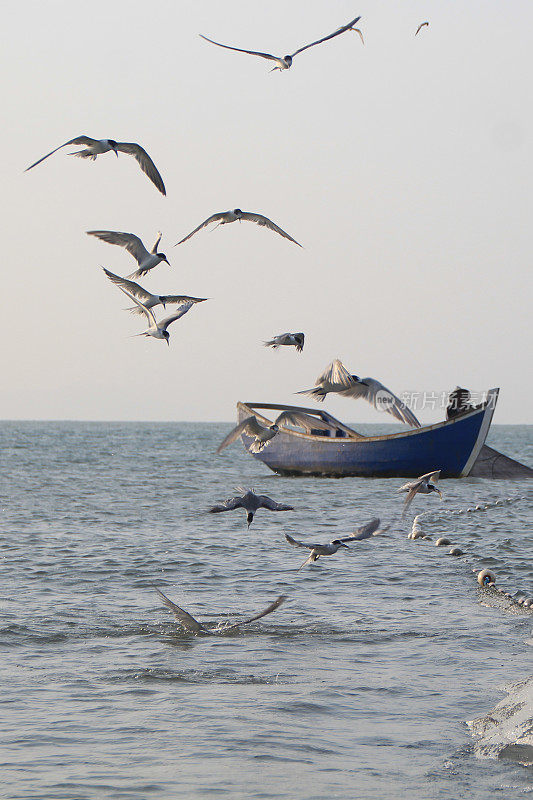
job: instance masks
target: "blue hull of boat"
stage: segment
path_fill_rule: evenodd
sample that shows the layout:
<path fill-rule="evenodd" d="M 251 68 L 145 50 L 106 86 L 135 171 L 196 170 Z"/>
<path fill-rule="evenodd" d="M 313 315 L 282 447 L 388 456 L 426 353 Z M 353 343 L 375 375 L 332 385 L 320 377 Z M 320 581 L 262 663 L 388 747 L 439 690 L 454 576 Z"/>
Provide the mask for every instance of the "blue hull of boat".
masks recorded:
<path fill-rule="evenodd" d="M 443 478 L 464 477 L 471 470 L 484 443 L 490 426 L 495 403 L 494 397 L 484 407 L 439 424 L 385 436 L 352 439 L 308 434 L 282 428 L 260 453 L 252 455 L 277 473 L 288 475 L 310 475 L 336 477 L 353 476 L 378 477 L 415 477 L 439 469 Z M 263 424 L 272 423 L 251 407 L 261 405 L 238 403 L 239 422 L 254 413 Z M 243 433 L 242 440 L 247 450 L 254 439 Z"/>

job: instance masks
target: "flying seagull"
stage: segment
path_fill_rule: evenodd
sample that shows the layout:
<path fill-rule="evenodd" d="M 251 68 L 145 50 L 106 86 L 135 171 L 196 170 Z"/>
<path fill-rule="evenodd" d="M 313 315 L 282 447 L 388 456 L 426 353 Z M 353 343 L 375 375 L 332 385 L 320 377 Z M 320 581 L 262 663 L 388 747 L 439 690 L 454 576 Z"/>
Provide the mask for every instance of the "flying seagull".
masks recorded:
<path fill-rule="evenodd" d="M 136 297 L 117 284 L 120 289 L 132 300 L 133 300 L 140 309 L 146 316 L 149 324 L 148 330 L 136 335 L 143 336 L 151 336 L 158 339 L 164 339 L 169 346 L 170 335 L 167 329 L 171 323 L 179 319 L 191 309 L 194 303 L 190 302 L 182 304 L 178 310 L 164 319 L 158 322 L 155 317 L 152 310 L 143 305 Z"/>
<path fill-rule="evenodd" d="M 53 150 L 28 167 L 26 171 L 31 169 L 62 148 L 71 145 L 85 145 L 86 148 L 69 154 L 82 158 L 95 160 L 98 155 L 111 151 L 118 157 L 118 152 L 122 152 L 133 156 L 137 161 L 141 169 L 163 195 L 166 195 L 165 187 L 162 179 L 150 156 L 139 144 L 133 143 L 120 142 L 110 139 L 97 140 L 87 136 L 82 135 L 66 142 Z"/>
<path fill-rule="evenodd" d="M 362 18 L 359 16 L 342 26 L 332 33 L 320 39 L 302 47 L 297 50 L 290 55 L 286 55 L 282 57 L 277 56 L 263 52 L 247 50 L 230 46 L 220 43 L 200 34 L 201 38 L 220 47 L 261 57 L 268 60 L 272 61 L 276 64 L 271 71 L 278 70 L 285 70 L 291 67 L 294 57 L 298 54 L 312 47 L 335 37 L 349 30 L 354 30 L 353 26 Z"/>
<path fill-rule="evenodd" d="M 243 211 L 238 208 L 229 211 L 216 213 L 212 215 L 205 220 L 186 236 L 173 246 L 182 244 L 203 228 L 213 222 L 218 222 L 218 225 L 228 224 L 237 221 L 250 221 L 262 226 L 266 227 L 301 247 L 303 247 L 287 233 L 265 216 L 257 213 Z"/>
<path fill-rule="evenodd" d="M 299 391 L 298 394 L 305 394 L 311 396 L 316 400 L 322 402 L 327 394 L 333 392 L 346 397 L 363 398 L 373 405 L 377 410 L 386 411 L 399 421 L 413 427 L 422 427 L 415 416 L 404 403 L 380 382 L 370 377 L 361 378 L 348 372 L 346 368 L 339 359 L 335 359 L 316 380 L 316 385 L 313 389 Z"/>
<path fill-rule="evenodd" d="M 207 628 L 188 613 L 174 603 L 164 594 L 158 589 L 154 587 L 157 592 L 160 596 L 165 606 L 172 612 L 179 623 L 185 631 L 197 634 L 217 635 L 250 623 L 260 619 L 276 610 L 287 599 L 287 595 L 281 595 L 263 611 L 258 614 L 239 622 L 228 625 L 223 624 L 214 629 Z"/>
<path fill-rule="evenodd" d="M 259 453 L 268 445 L 270 441 L 279 431 L 280 427 L 285 424 L 298 425 L 302 427 L 309 427 L 310 416 L 300 412 L 290 411 L 285 411 L 278 415 L 273 424 L 266 426 L 260 423 L 254 415 L 248 417 L 232 429 L 217 449 L 218 454 L 243 434 L 247 435 L 255 439 L 248 448 L 250 453 Z"/>
<path fill-rule="evenodd" d="M 160 304 L 165 308 L 167 304 L 183 304 L 188 303 L 193 304 L 205 301 L 208 298 L 201 298 L 179 295 L 154 295 L 144 289 L 138 284 L 132 281 L 114 274 L 105 268 L 103 268 L 106 275 L 111 281 L 137 299 L 142 306 L 147 309 L 151 309 Z M 126 310 L 136 314 L 143 314 L 144 312 L 140 305 L 136 305 Z"/>
<path fill-rule="evenodd" d="M 152 249 L 149 253 L 140 238 L 132 233 L 98 230 L 86 231 L 87 235 L 93 236 L 107 243 L 123 247 L 135 258 L 140 268 L 128 276 L 130 278 L 137 278 L 145 275 L 162 261 L 170 265 L 165 254 L 157 251 L 162 235 L 160 231 Z"/>
<path fill-rule="evenodd" d="M 402 515 L 404 517 L 412 501 L 417 493 L 428 494 L 432 492 L 437 492 L 442 500 L 442 492 L 430 481 L 438 481 L 440 474 L 440 469 L 423 475 L 418 478 L 414 481 L 409 482 L 405 484 L 396 491 L 401 492 L 407 492 Z"/>
<path fill-rule="evenodd" d="M 292 546 L 304 547 L 312 551 L 309 556 L 299 568 L 298 571 L 308 564 L 317 561 L 319 557 L 334 554 L 342 547 L 349 549 L 345 542 L 349 542 L 360 541 L 372 537 L 379 528 L 380 522 L 380 518 L 374 518 L 368 523 L 358 529 L 352 535 L 340 539 L 336 539 L 327 544 L 308 544 L 295 539 L 288 534 L 284 534 L 286 539 Z"/>
<path fill-rule="evenodd" d="M 421 29 L 425 26 L 429 27 L 429 22 L 427 21 L 425 21 L 419 25 L 415 33 L 415 36 L 419 33 Z"/>
<path fill-rule="evenodd" d="M 298 332 L 300 333 L 287 333 L 275 336 L 274 338 L 263 343 L 265 347 L 272 347 L 274 350 L 283 345 L 291 346 L 295 346 L 297 352 L 303 352 L 305 337 L 304 333 Z"/>
<path fill-rule="evenodd" d="M 251 489 L 247 490 L 237 486 L 237 490 L 243 493 L 214 506 L 209 509 L 210 513 L 218 513 L 227 511 L 231 511 L 238 508 L 243 508 L 247 513 L 247 524 L 249 528 L 258 509 L 263 508 L 273 511 L 291 511 L 295 509 L 292 506 L 276 502 L 267 496 L 263 495 L 258 495 Z"/>

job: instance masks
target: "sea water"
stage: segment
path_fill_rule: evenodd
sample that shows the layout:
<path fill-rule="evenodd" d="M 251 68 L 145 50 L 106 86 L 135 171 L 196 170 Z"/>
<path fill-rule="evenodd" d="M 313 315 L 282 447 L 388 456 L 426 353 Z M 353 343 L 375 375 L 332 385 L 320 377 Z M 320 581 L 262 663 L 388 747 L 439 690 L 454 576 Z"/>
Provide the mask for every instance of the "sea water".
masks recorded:
<path fill-rule="evenodd" d="M 531 733 L 533 711 L 522 698 L 533 673 L 532 612 L 477 586 L 472 569 L 490 568 L 504 588 L 533 596 L 533 573 L 530 488 L 524 483 L 478 479 L 442 480 L 443 503 L 434 495 L 416 497 L 407 519 L 401 521 L 401 479 L 279 478 L 236 443 L 216 457 L 215 450 L 230 424 L 34 422 L 3 422 L 1 431 L 2 483 L 0 500 L 1 612 L 2 798 L 49 800 L 131 800 L 226 797 L 236 800 L 340 800 L 396 798 L 515 798 L 533 793 L 533 773 L 523 749 L 513 750 L 512 702 L 502 739 L 489 724 L 491 709 L 517 691 L 520 737 Z M 281 593 L 289 598 L 274 614 L 224 636 L 194 636 L 181 630 L 152 587 L 156 586 L 201 621 L 234 621 L 262 610 Z M 307 552 L 287 544 L 284 534 L 313 543 L 346 536 L 375 515 L 390 529 L 297 571 Z M 248 531 L 243 510 L 211 516 L 207 508 L 235 494 L 234 486 L 251 487 L 295 508 L 294 512 L 259 511 Z M 528 464 L 533 464 L 533 427 L 495 426 L 487 443 Z M 416 512 L 463 509 L 501 498 L 511 500 L 483 511 L 425 516 L 419 522 L 434 541 L 406 539 Z M 457 559 L 433 543 L 442 534 L 466 553 Z"/>

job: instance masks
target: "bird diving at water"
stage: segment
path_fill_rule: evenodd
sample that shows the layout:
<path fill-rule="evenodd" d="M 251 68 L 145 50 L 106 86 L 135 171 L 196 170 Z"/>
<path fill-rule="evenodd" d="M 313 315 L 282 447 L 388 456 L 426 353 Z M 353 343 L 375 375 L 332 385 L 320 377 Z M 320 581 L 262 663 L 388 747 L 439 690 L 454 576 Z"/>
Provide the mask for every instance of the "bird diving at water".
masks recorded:
<path fill-rule="evenodd" d="M 71 139 L 53 150 L 28 167 L 25 171 L 28 171 L 64 147 L 72 145 L 84 145 L 86 148 L 69 154 L 85 159 L 96 160 L 97 156 L 107 152 L 113 151 L 117 157 L 119 152 L 131 155 L 135 158 L 142 170 L 162 194 L 166 195 L 164 183 L 154 163 L 146 151 L 138 144 L 134 143 L 120 142 L 110 139 L 97 140 L 87 136 L 83 135 Z"/>
<path fill-rule="evenodd" d="M 220 623 L 214 628 L 208 628 L 203 624 L 197 621 L 194 617 L 171 601 L 165 594 L 155 587 L 154 588 L 161 598 L 165 606 L 172 612 L 179 623 L 185 631 L 196 634 L 213 635 L 218 635 L 251 623 L 277 610 L 288 597 L 285 595 L 281 595 L 263 611 L 251 617 L 232 624 Z"/>
<path fill-rule="evenodd" d="M 150 252 L 146 248 L 141 240 L 136 234 L 116 231 L 96 230 L 86 231 L 88 236 L 93 236 L 107 243 L 120 246 L 133 256 L 139 265 L 139 269 L 129 275 L 128 278 L 136 278 L 144 276 L 151 270 L 163 261 L 170 265 L 165 254 L 157 250 L 163 234 L 159 231 L 156 240 Z"/>
<path fill-rule="evenodd" d="M 187 235 L 173 246 L 177 246 L 183 243 L 189 239 L 196 233 L 213 222 L 219 223 L 216 227 L 238 221 L 250 221 L 262 226 L 266 227 L 299 246 L 302 247 L 296 240 L 265 216 L 254 212 L 247 212 L 237 208 L 226 212 L 219 212 L 212 215 L 205 220 Z"/>
<path fill-rule="evenodd" d="M 335 359 L 316 380 L 314 389 L 300 391 L 296 394 L 305 394 L 312 397 L 316 400 L 322 402 L 328 393 L 336 393 L 346 397 L 365 399 L 380 411 L 386 411 L 399 421 L 417 428 L 422 426 L 415 416 L 405 404 L 379 381 L 369 377 L 360 378 L 350 373 L 339 359 Z"/>
<path fill-rule="evenodd" d="M 396 491 L 401 492 L 406 492 L 407 494 L 404 504 L 402 515 L 404 517 L 412 501 L 417 493 L 428 494 L 434 492 L 438 493 L 442 501 L 442 493 L 435 484 L 439 478 L 441 469 L 423 475 L 415 480 L 405 484 Z"/>
<path fill-rule="evenodd" d="M 335 554 L 341 547 L 349 549 L 347 542 L 351 542 L 360 541 L 374 536 L 380 525 L 380 518 L 373 518 L 372 520 L 359 528 L 351 536 L 335 539 L 327 544 L 309 544 L 295 539 L 288 534 L 285 534 L 285 538 L 292 546 L 303 547 L 312 550 L 310 554 L 297 571 L 299 571 L 308 564 L 315 562 L 322 556 L 331 555 Z"/>
<path fill-rule="evenodd" d="M 234 497 L 214 506 L 209 509 L 209 513 L 217 513 L 234 510 L 238 508 L 244 509 L 247 513 L 247 526 L 249 528 L 258 509 L 263 508 L 273 511 L 293 511 L 294 507 L 284 504 L 276 502 L 266 495 L 256 495 L 252 488 L 247 490 L 241 487 L 236 487 L 236 491 L 241 492 L 241 495 Z"/>
<path fill-rule="evenodd" d="M 278 70 L 282 71 L 290 68 L 295 56 L 314 46 L 329 40 L 349 30 L 356 30 L 353 26 L 362 18 L 359 16 L 339 28 L 334 32 L 300 48 L 291 54 L 282 57 L 263 52 L 243 49 L 227 45 L 220 43 L 200 34 L 201 38 L 215 45 L 235 51 L 257 56 L 273 62 L 277 65 L 270 70 L 273 71 Z"/>

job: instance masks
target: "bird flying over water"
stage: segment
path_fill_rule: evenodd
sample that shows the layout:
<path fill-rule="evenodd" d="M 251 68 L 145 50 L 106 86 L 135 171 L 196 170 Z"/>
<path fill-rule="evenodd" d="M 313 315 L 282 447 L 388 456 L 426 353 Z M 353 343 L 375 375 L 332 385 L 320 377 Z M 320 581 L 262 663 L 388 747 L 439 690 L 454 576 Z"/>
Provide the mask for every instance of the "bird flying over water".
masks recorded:
<path fill-rule="evenodd" d="M 237 487 L 237 491 L 243 493 L 214 506 L 209 509 L 210 513 L 218 513 L 227 511 L 231 511 L 238 508 L 243 508 L 247 513 L 247 526 L 249 528 L 258 509 L 263 508 L 273 511 L 291 511 L 295 509 L 292 506 L 276 502 L 267 496 L 263 495 L 258 495 L 251 489 L 246 490 L 241 487 Z"/>
<path fill-rule="evenodd" d="M 276 349 L 281 346 L 295 346 L 297 352 L 302 352 L 303 350 L 305 338 L 304 333 L 298 332 L 300 333 L 287 333 L 275 336 L 274 338 L 268 341 L 264 342 L 264 346 Z"/>
<path fill-rule="evenodd" d="M 415 33 L 415 37 L 417 35 L 422 28 L 426 26 L 429 27 L 429 22 L 427 21 L 425 21 L 419 25 Z"/>
<path fill-rule="evenodd" d="M 232 429 L 217 449 L 218 454 L 243 434 L 247 435 L 254 438 L 254 442 L 248 448 L 250 453 L 259 453 L 268 445 L 270 441 L 279 432 L 279 428 L 285 424 L 309 427 L 310 416 L 306 414 L 294 411 L 283 411 L 276 419 L 273 424 L 266 426 L 259 422 L 254 415 L 248 417 Z"/>
<path fill-rule="evenodd" d="M 133 143 L 120 142 L 110 139 L 97 140 L 87 136 L 83 135 L 74 138 L 56 148 L 28 167 L 26 171 L 31 169 L 64 147 L 71 145 L 83 145 L 87 148 L 69 154 L 82 158 L 96 160 L 98 155 L 111 151 L 118 157 L 118 153 L 122 152 L 133 156 L 142 170 L 162 194 L 166 194 L 164 183 L 154 163 L 146 151 L 139 144 Z"/>
<path fill-rule="evenodd" d="M 214 629 L 205 627 L 202 623 L 198 622 L 194 617 L 171 601 L 165 594 L 155 587 L 164 604 L 173 614 L 183 629 L 189 632 L 197 634 L 217 635 L 253 622 L 277 610 L 288 597 L 285 595 L 281 595 L 263 611 L 251 617 L 236 623 L 228 624 L 223 623 Z"/>
<path fill-rule="evenodd" d="M 441 469 L 422 475 L 414 481 L 409 482 L 405 484 L 396 491 L 401 492 L 407 492 L 403 510 L 402 517 L 404 516 L 417 493 L 428 494 L 432 492 L 438 493 L 442 501 L 442 493 L 431 481 L 437 482 L 439 478 Z"/>
<path fill-rule="evenodd" d="M 316 384 L 313 389 L 299 391 L 298 394 L 305 394 L 311 396 L 316 400 L 322 402 L 327 394 L 332 392 L 348 397 L 365 399 L 378 410 L 388 412 L 397 420 L 413 427 L 422 427 L 415 416 L 404 403 L 380 382 L 370 377 L 361 378 L 348 372 L 346 368 L 339 359 L 335 359 L 316 380 Z"/>
<path fill-rule="evenodd" d="M 117 284 L 120 289 L 135 303 L 146 316 L 149 324 L 148 330 L 136 335 L 143 336 L 150 336 L 159 339 L 165 339 L 168 346 L 170 335 L 167 329 L 171 323 L 179 319 L 193 307 L 194 303 L 190 302 L 182 304 L 178 310 L 164 319 L 158 322 L 152 310 L 143 305 L 136 297 Z"/>
<path fill-rule="evenodd" d="M 203 228 L 213 222 L 218 222 L 218 225 L 228 224 L 237 221 L 250 221 L 262 226 L 266 227 L 301 247 L 303 247 L 287 233 L 265 216 L 254 212 L 247 212 L 237 208 L 226 212 L 215 213 L 205 220 L 186 236 L 173 246 L 182 244 Z"/>
<path fill-rule="evenodd" d="M 208 298 L 199 298 L 181 295 L 154 295 L 144 289 L 138 284 L 132 281 L 114 274 L 105 268 L 103 268 L 106 275 L 111 281 L 137 299 L 141 305 L 136 305 L 128 310 L 136 314 L 143 314 L 144 312 L 141 306 L 147 309 L 151 309 L 160 304 L 165 308 L 167 304 L 184 304 L 188 303 L 192 304 L 203 302 Z"/>
<path fill-rule="evenodd" d="M 203 39 L 218 46 L 235 51 L 257 56 L 273 62 L 276 64 L 271 71 L 280 70 L 285 70 L 291 67 L 294 57 L 300 53 L 312 47 L 335 37 L 349 30 L 356 30 L 352 27 L 358 22 L 361 17 L 359 16 L 342 26 L 332 33 L 322 38 L 300 48 L 291 54 L 282 57 L 258 51 L 253 51 L 230 46 L 220 43 L 200 34 Z"/>
<path fill-rule="evenodd" d="M 309 556 L 299 568 L 298 571 L 308 564 L 317 561 L 319 557 L 334 554 L 342 547 L 349 549 L 345 542 L 351 542 L 360 541 L 372 537 L 379 528 L 380 522 L 380 518 L 374 518 L 368 523 L 358 529 L 350 536 L 332 540 L 329 544 L 308 544 L 295 539 L 288 534 L 284 534 L 286 539 L 292 546 L 304 547 L 312 551 Z"/>
<path fill-rule="evenodd" d="M 91 231 L 86 231 L 87 235 L 93 236 L 107 243 L 120 246 L 133 256 L 139 265 L 139 269 L 127 277 L 130 278 L 137 278 L 145 275 L 156 266 L 163 261 L 170 265 L 165 254 L 158 251 L 158 247 L 162 237 L 162 233 L 158 232 L 157 238 L 150 252 L 145 247 L 143 243 L 139 237 L 132 233 L 119 232 L 115 231 L 95 230 Z"/>

